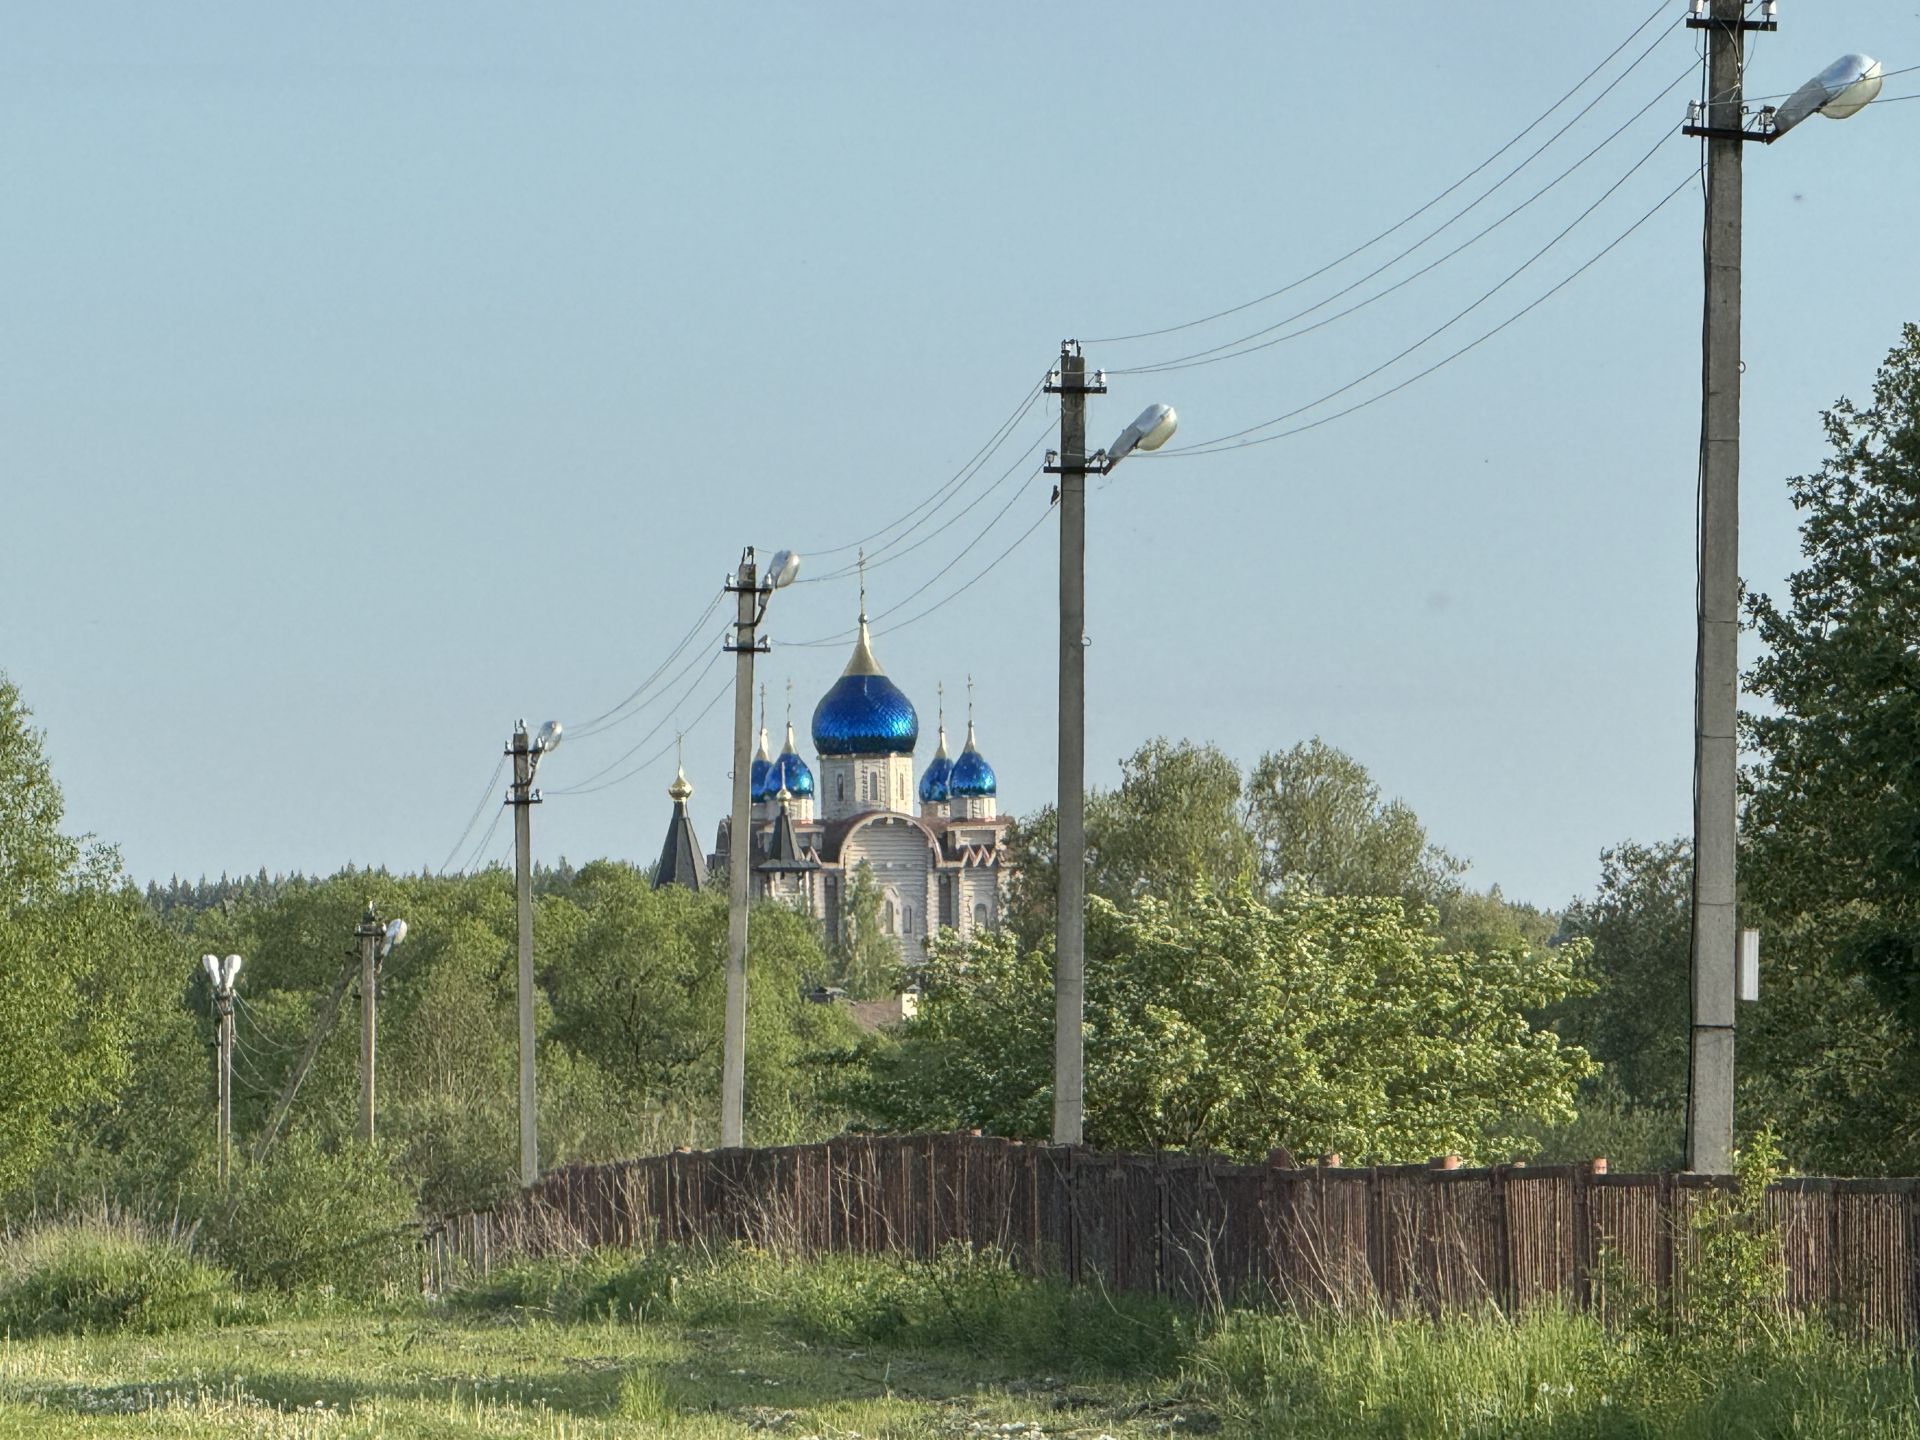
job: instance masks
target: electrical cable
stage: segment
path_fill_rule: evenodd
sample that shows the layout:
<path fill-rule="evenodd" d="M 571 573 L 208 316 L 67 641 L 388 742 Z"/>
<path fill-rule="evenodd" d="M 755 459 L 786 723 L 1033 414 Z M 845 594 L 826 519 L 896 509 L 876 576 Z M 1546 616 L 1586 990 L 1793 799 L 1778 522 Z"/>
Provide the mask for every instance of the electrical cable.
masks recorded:
<path fill-rule="evenodd" d="M 1270 435 L 1223 444 L 1216 442 L 1200 442 L 1216 448 L 1202 449 L 1196 446 L 1180 452 L 1165 452 L 1145 458 L 1154 459 L 1200 457 L 1272 442 L 1311 430 L 1388 398 L 1460 358 L 1515 323 L 1564 288 L 1640 228 L 1674 198 L 1695 182 L 1692 173 L 1604 248 L 1550 289 L 1492 329 L 1434 364 L 1386 390 L 1344 409 L 1306 424 Z"/>
<path fill-rule="evenodd" d="M 980 531 L 957 554 L 913 591 L 869 619 L 875 622 L 895 613 L 922 594 L 948 572 L 971 551 L 996 527 L 1021 497 L 1022 490 L 1017 487 L 1006 503 Z M 858 627 L 810 640 L 785 643 L 798 648 L 814 648 L 842 644 L 858 635 Z M 1034 471 L 1027 478 L 1042 472 Z"/>
<path fill-rule="evenodd" d="M 273 1038 L 259 1017 L 254 1006 L 236 990 L 234 997 L 236 1004 L 236 1016 L 243 1016 L 254 1030 L 256 1043 L 264 1045 L 273 1050 L 284 1053 L 291 1053 L 297 1048 Z"/>
<path fill-rule="evenodd" d="M 703 652 L 695 651 L 671 678 L 663 682 L 653 693 L 624 715 L 592 734 L 597 736 L 640 716 L 652 708 L 677 685 L 694 667 Z M 720 652 L 709 653 L 709 664 L 713 663 L 712 656 Z M 621 761 L 616 759 L 612 764 L 617 764 Z M 686 648 L 683 641 L 681 651 Z M 644 739 L 637 743 L 644 744 Z"/>
<path fill-rule="evenodd" d="M 571 738 L 583 738 L 619 722 L 608 720 L 630 704 L 646 691 L 673 662 L 705 625 L 728 592 L 723 588 L 715 593 L 705 609 L 661 664 L 624 699 L 610 709 L 578 725 L 570 734 Z"/>
<path fill-rule="evenodd" d="M 441 878 L 446 875 L 454 859 L 475 828 L 490 796 L 505 767 L 507 756 L 503 752 L 487 782 L 469 820 L 437 873 Z"/>
<path fill-rule="evenodd" d="M 1667 0 L 1660 0 L 1646 18 L 1604 58 L 1547 109 L 1484 160 L 1425 203 L 1373 237 L 1317 269 L 1263 295 L 1199 318 L 1165 327 L 1128 334 L 1095 338 L 1084 343 L 1091 345 L 1120 343 L 1172 334 L 1215 321 L 1275 299 L 1331 271 L 1404 228 L 1492 165 L 1582 90 L 1668 9 Z M 1667 30 L 1679 27 L 1685 20 L 1681 16 Z"/>
<path fill-rule="evenodd" d="M 1360 404 L 1308 424 L 1262 438 L 1243 439 L 1291 420 L 1372 379 L 1457 324 L 1516 279 L 1564 239 L 1658 153 L 1672 136 L 1664 135 L 1633 166 L 1555 236 L 1507 276 L 1439 326 L 1377 366 L 1345 384 L 1287 412 L 1243 429 L 1180 447 L 1172 447 L 1152 457 L 1156 459 L 1216 453 L 1297 434 L 1386 398 L 1462 355 L 1512 323 L 1561 288 L 1644 223 L 1678 191 L 1672 192 L 1572 275 L 1504 323 L 1437 364 Z M 1691 170 L 1681 189 L 1693 181 Z"/>
<path fill-rule="evenodd" d="M 707 662 L 687 685 L 673 705 L 647 732 L 626 751 L 596 772 L 573 784 L 546 792 L 554 796 L 587 793 L 596 788 L 593 782 L 626 762 L 672 720 L 677 712 L 686 702 L 687 698 L 719 661 L 725 650 L 717 647 L 710 655 Z"/>
<path fill-rule="evenodd" d="M 907 627 L 943 609 L 970 589 L 1010 556 L 1044 523 L 1054 508 L 1050 506 L 1003 551 L 971 578 L 954 591 L 915 615 L 882 629 L 877 633 L 885 635 Z"/>
<path fill-rule="evenodd" d="M 1691 64 L 1626 120 L 1554 178 L 1472 236 L 1428 264 L 1348 307 L 1302 328 L 1252 344 L 1247 343 L 1310 314 L 1376 276 L 1418 248 L 1418 244 L 1339 291 L 1273 325 L 1234 340 L 1172 360 L 1110 371 L 1117 376 L 1175 371 L 1241 358 L 1317 331 L 1359 311 L 1392 294 L 1452 260 L 1541 199 L 1628 130 L 1686 80 L 1695 67 Z M 1435 229 L 1427 239 L 1441 232 Z"/>
<path fill-rule="evenodd" d="M 496 812 L 494 818 L 461 867 L 459 874 L 464 875 L 470 873 L 488 847 L 502 819 L 510 807 L 504 802 Z"/>
<path fill-rule="evenodd" d="M 997 492 L 1023 465 L 1051 434 L 1053 423 L 1050 417 L 1046 424 L 1022 452 L 993 483 L 954 514 L 940 527 L 901 549 L 885 549 L 866 556 L 864 565 L 846 566 L 824 575 L 794 583 L 815 583 L 844 578 L 861 572 L 870 573 L 905 557 L 946 532 L 946 527 L 957 523 L 993 493 Z M 910 529 L 888 544 L 895 545 L 912 533 Z"/>
<path fill-rule="evenodd" d="M 932 503 L 947 489 L 961 480 L 975 468 L 1003 442 L 1004 436 L 1019 420 L 1044 391 L 1045 380 L 1044 376 L 1025 393 L 1013 412 L 996 430 L 993 437 L 956 474 L 925 499 L 901 516 L 861 539 L 830 548 L 815 548 L 805 553 L 816 559 L 858 550 L 906 523 Z"/>
<path fill-rule="evenodd" d="M 684 734 L 699 724 L 733 685 L 732 680 L 724 680 L 706 703 L 676 735 L 674 740 L 664 745 L 625 773 L 597 784 L 585 784 L 551 792 L 555 795 L 567 795 L 574 796 L 595 793 L 623 783 L 643 773 L 665 756 L 668 750 L 677 745 Z"/>

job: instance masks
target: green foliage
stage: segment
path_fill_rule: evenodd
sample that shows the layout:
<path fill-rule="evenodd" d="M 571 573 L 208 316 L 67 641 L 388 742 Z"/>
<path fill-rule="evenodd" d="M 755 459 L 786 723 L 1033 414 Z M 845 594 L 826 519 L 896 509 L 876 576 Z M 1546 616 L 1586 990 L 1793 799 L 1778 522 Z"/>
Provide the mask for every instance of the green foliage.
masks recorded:
<path fill-rule="evenodd" d="M 1399 800 L 1383 801 L 1377 784 L 1357 760 L 1315 737 L 1286 751 L 1264 755 L 1246 780 L 1249 825 L 1259 850 L 1259 876 L 1269 891 L 1302 885 L 1325 894 L 1399 896 L 1411 906 L 1433 905 L 1454 889 L 1465 864 L 1429 842 L 1424 827 L 1409 807 Z"/>
<path fill-rule="evenodd" d="M 1583 1082 L 1575 1098 L 1576 1114 L 1569 1120 L 1543 1126 L 1521 1126 L 1538 1143 L 1533 1158 L 1542 1163 L 1584 1163 L 1598 1157 L 1606 1157 L 1615 1173 L 1641 1173 L 1684 1168 L 1685 1105 L 1659 1106 L 1633 1103 L 1610 1071 Z"/>
<path fill-rule="evenodd" d="M 1679 840 L 1651 845 L 1629 843 L 1604 851 L 1598 893 L 1571 905 L 1563 916 L 1562 935 L 1585 939 L 1592 945 L 1592 992 L 1572 998 L 1550 1013 L 1555 1030 L 1605 1064 L 1625 1105 L 1668 1109 L 1685 1106 L 1690 1016 L 1688 982 L 1692 869 L 1689 843 Z"/>
<path fill-rule="evenodd" d="M 1767 1213 L 1766 1192 L 1784 1174 L 1784 1160 L 1776 1134 L 1764 1129 L 1737 1152 L 1734 1191 L 1712 1190 L 1689 1216 L 1693 1258 L 1684 1271 L 1683 1335 L 1708 1363 L 1721 1363 L 1728 1353 L 1770 1348 L 1782 1332 L 1787 1277 L 1779 1227 Z"/>
<path fill-rule="evenodd" d="M 129 1330 L 152 1332 L 214 1323 L 238 1312 L 230 1275 L 197 1257 L 181 1237 L 155 1234 L 138 1222 L 123 1216 L 100 1214 L 33 1226 L 0 1242 L 0 1329 L 13 1336 Z"/>
<path fill-rule="evenodd" d="M 328 1151 L 303 1134 L 278 1147 L 262 1165 L 237 1167 L 233 1197 L 214 1233 L 219 1254 L 246 1283 L 290 1293 L 324 1292 L 361 1299 L 396 1294 L 419 1284 L 414 1188 L 393 1170 L 388 1156 L 375 1147 L 350 1143 Z"/>
<path fill-rule="evenodd" d="M 854 999 L 879 999 L 895 993 L 903 976 L 899 940 L 887 932 L 882 919 L 883 894 L 868 861 L 859 862 L 847 884 L 841 912 L 840 936 L 836 948 L 831 979 Z"/>
<path fill-rule="evenodd" d="M 115 1103 L 130 1073 L 133 1041 L 168 1006 L 188 974 L 187 957 L 125 882 L 113 851 L 85 845 L 61 832 L 62 798 L 17 688 L 0 675 L 0 1193 L 19 1188 L 55 1150 L 74 1112 Z"/>
<path fill-rule="evenodd" d="M 1743 716 L 1743 737 L 1755 760 L 1746 775 L 1743 872 L 1750 909 L 1767 931 L 1768 987 L 1756 1040 L 1767 1074 L 1754 1098 L 1779 1118 L 1789 1152 L 1824 1168 L 1909 1172 L 1920 1167 L 1920 1135 L 1909 1121 L 1920 1086 L 1920 654 L 1912 619 L 1920 610 L 1920 328 L 1909 323 L 1877 375 L 1870 404 L 1841 399 L 1824 417 L 1831 453 L 1818 470 L 1788 482 L 1802 519 L 1803 566 L 1790 577 L 1784 605 L 1765 594 L 1749 597 L 1748 615 L 1764 649 L 1745 680 L 1767 707 Z"/>
<path fill-rule="evenodd" d="M 1545 946 L 1554 929 L 1552 916 L 1506 901 L 1495 886 L 1480 894 L 1463 892 L 1457 879 L 1465 864 L 1429 842 L 1423 825 L 1404 802 L 1383 800 L 1378 786 L 1358 760 L 1316 739 L 1262 757 L 1244 779 L 1235 761 L 1214 747 L 1157 738 L 1122 762 L 1122 784 L 1114 791 L 1089 791 L 1086 806 L 1089 892 L 1125 909 L 1144 896 L 1168 901 L 1198 889 L 1224 893 L 1249 885 L 1270 898 L 1291 888 L 1328 894 L 1399 897 L 1414 911 L 1437 906 L 1436 926 L 1450 948 L 1484 950 Z M 1056 860 L 1055 815 L 1047 807 L 1011 826 L 1006 844 L 1014 876 L 1008 904 L 1009 926 L 1025 945 L 1039 944 L 1053 927 Z"/>
<path fill-rule="evenodd" d="M 1527 1144 L 1516 1123 L 1570 1118 L 1572 1087 L 1593 1068 L 1585 1055 L 1524 1018 L 1575 991 L 1583 948 L 1450 954 L 1394 900 L 1288 894 L 1269 905 L 1244 892 L 1220 897 L 1200 890 L 1171 903 L 1147 898 L 1126 912 L 1098 899 L 1089 907 L 1087 1129 L 1090 1143 L 1106 1148 L 1210 1150 L 1252 1157 L 1282 1144 L 1303 1155 L 1333 1150 L 1366 1161 L 1419 1160 L 1450 1151 L 1475 1159 L 1504 1159 Z M 875 1118 L 899 1128 L 977 1127 L 1015 1136 L 1042 1137 L 1051 1111 L 1052 959 L 1044 946 L 1025 950 L 1009 935 L 936 945 L 919 1014 L 901 1029 L 898 1046 L 880 1053 L 858 1098 Z"/>

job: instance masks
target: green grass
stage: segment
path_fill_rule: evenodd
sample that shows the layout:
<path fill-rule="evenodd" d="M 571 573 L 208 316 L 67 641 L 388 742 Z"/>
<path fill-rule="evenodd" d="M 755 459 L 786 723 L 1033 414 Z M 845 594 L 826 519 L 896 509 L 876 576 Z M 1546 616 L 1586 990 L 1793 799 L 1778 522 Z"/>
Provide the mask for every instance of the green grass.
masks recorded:
<path fill-rule="evenodd" d="M 1842 1342 L 1815 1329 L 1790 1329 L 1743 1353 L 1717 1353 L 1651 1329 L 1614 1333 L 1588 1318 L 1548 1312 L 1515 1324 L 1493 1316 L 1442 1323 L 1239 1314 L 1209 1323 L 1156 1301 L 1123 1301 L 1017 1278 L 1000 1262 L 955 1251 L 931 1263 L 835 1258 L 802 1264 L 738 1250 L 719 1254 L 607 1254 L 507 1268 L 440 1304 L 246 1318 L 158 1335 L 125 1330 L 0 1342 L 0 1438 L 100 1436 L 437 1440 L 441 1437 L 817 1437 L 821 1440 L 1056 1435 L 1127 1440 L 1195 1434 L 1395 1440 L 1722 1440 L 1800 1436 L 1920 1440 L 1920 1395 L 1911 1361 Z"/>

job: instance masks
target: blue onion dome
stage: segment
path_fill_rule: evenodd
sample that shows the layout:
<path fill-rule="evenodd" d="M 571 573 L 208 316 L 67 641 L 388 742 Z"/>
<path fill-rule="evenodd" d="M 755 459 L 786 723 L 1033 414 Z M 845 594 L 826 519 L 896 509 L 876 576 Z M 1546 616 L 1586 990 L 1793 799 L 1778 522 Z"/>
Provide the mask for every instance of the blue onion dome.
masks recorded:
<path fill-rule="evenodd" d="M 944 726 L 940 726 L 939 741 L 935 756 L 924 774 L 919 787 L 919 797 L 923 803 L 943 803 L 949 800 L 949 779 L 952 763 L 949 757 Z"/>
<path fill-rule="evenodd" d="M 757 803 L 772 797 L 778 787 L 770 783 L 774 764 L 769 754 L 767 733 L 763 724 L 760 733 L 759 749 L 752 763 L 750 775 L 750 793 L 752 801 Z"/>
<path fill-rule="evenodd" d="M 966 744 L 961 755 L 952 764 L 948 779 L 949 794 L 954 799 L 996 796 L 997 790 L 997 779 L 991 766 L 976 747 L 973 724 L 970 719 Z"/>
<path fill-rule="evenodd" d="M 816 791 L 813 773 L 797 751 L 792 722 L 788 721 L 785 745 L 780 756 L 772 762 L 768 778 L 770 791 L 776 794 L 783 789 L 793 798 L 812 797 Z"/>
<path fill-rule="evenodd" d="M 908 697 L 885 675 L 872 654 L 866 618 L 862 615 L 855 649 L 843 673 L 817 705 L 812 720 L 812 737 L 818 753 L 828 756 L 911 754 L 917 742 L 918 717 Z"/>

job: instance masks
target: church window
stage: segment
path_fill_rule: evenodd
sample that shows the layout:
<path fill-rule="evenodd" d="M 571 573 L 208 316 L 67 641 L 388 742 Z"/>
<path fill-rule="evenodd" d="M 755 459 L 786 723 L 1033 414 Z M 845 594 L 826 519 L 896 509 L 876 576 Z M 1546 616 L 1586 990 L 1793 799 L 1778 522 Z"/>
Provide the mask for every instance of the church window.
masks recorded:
<path fill-rule="evenodd" d="M 973 911 L 973 924 L 975 929 L 984 929 L 988 927 L 989 920 L 987 907 L 983 904 L 976 904 Z"/>
<path fill-rule="evenodd" d="M 846 798 L 846 778 L 844 773 L 836 776 L 836 800 L 844 802 Z"/>
<path fill-rule="evenodd" d="M 903 908 L 903 922 L 902 929 L 904 934 L 911 936 L 914 932 L 914 912 L 912 906 L 908 905 Z"/>
<path fill-rule="evenodd" d="M 883 930 L 890 935 L 895 932 L 895 908 L 892 900 L 888 898 L 883 907 Z"/>

